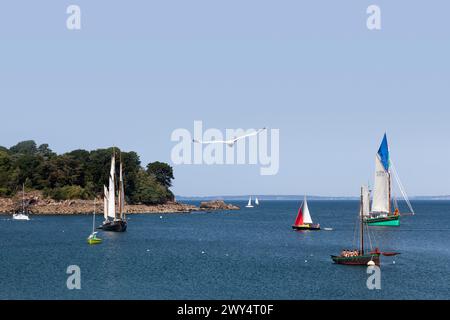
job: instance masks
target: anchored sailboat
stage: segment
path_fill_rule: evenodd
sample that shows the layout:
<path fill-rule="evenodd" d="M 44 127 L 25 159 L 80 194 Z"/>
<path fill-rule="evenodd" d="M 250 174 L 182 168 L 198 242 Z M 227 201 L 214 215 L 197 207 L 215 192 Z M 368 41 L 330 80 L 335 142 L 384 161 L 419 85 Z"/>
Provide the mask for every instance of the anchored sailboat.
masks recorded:
<path fill-rule="evenodd" d="M 252 197 L 250 196 L 248 203 L 246 206 L 246 208 L 254 208 L 254 206 L 252 204 Z"/>
<path fill-rule="evenodd" d="M 359 249 L 353 250 L 343 250 L 339 256 L 331 256 L 332 260 L 337 264 L 352 265 L 366 265 L 374 263 L 375 265 L 379 265 L 380 261 L 380 256 L 381 252 L 377 248 L 373 251 L 366 253 L 364 249 L 364 225 L 363 218 L 366 213 L 368 209 L 367 200 L 368 202 L 369 196 L 368 187 L 363 186 L 361 189 L 360 208 L 359 219 L 358 223 L 360 227 L 360 242 Z"/>
<path fill-rule="evenodd" d="M 291 227 L 295 230 L 320 230 L 320 224 L 313 224 L 312 218 L 311 218 L 307 201 L 306 196 L 305 196 L 302 204 L 299 209 L 297 217 L 293 226 Z"/>
<path fill-rule="evenodd" d="M 372 204 L 372 210 L 367 210 L 364 216 L 364 222 L 371 226 L 400 226 L 400 214 L 399 209 L 395 200 L 393 202 L 392 191 L 392 174 L 394 174 L 400 190 L 412 214 L 415 214 L 396 172 L 395 168 L 392 164 L 390 157 L 388 143 L 386 134 L 385 134 L 379 149 L 376 155 L 375 164 L 375 181 Z M 366 206 L 370 209 L 370 203 L 366 201 Z"/>
<path fill-rule="evenodd" d="M 113 153 L 111 161 L 111 166 L 109 180 L 109 187 L 104 186 L 104 217 L 105 219 L 103 223 L 98 229 L 101 229 L 105 231 L 122 232 L 126 231 L 127 227 L 126 216 L 124 208 L 125 199 L 124 192 L 123 173 L 122 162 L 120 162 L 119 182 L 118 205 L 118 210 L 116 210 L 116 197 L 115 186 L 116 182 L 115 163 L 115 154 Z"/>
<path fill-rule="evenodd" d="M 97 237 L 98 232 L 95 232 L 95 224 L 96 206 L 96 200 L 94 200 L 94 208 L 93 217 L 92 232 L 87 239 L 88 244 L 92 245 L 96 244 L 100 244 L 102 241 L 102 239 Z"/>
<path fill-rule="evenodd" d="M 16 213 L 13 214 L 13 220 L 19 220 L 26 221 L 30 220 L 28 215 L 26 211 L 25 204 L 25 196 L 24 185 L 23 183 L 22 190 L 22 212 Z"/>

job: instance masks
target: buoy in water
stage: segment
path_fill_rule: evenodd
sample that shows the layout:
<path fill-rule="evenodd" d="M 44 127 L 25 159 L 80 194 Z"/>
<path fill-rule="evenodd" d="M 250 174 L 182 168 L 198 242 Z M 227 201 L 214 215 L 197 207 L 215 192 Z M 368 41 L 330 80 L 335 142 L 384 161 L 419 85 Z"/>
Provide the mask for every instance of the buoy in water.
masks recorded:
<path fill-rule="evenodd" d="M 372 261 L 370 261 L 366 264 L 369 266 L 375 266 L 375 262 L 371 260 Z"/>

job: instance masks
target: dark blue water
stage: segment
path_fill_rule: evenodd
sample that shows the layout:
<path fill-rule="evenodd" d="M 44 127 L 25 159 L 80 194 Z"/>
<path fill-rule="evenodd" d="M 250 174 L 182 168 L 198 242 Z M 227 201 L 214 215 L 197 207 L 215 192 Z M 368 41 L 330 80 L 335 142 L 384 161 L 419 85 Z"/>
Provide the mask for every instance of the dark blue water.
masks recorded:
<path fill-rule="evenodd" d="M 7 216 L 0 217 L 0 299 L 446 299 L 450 298 L 450 202 L 415 202 L 416 217 L 403 217 L 399 228 L 380 227 L 371 229 L 374 243 L 385 251 L 400 251 L 402 255 L 395 257 L 382 257 L 381 274 L 381 290 L 368 290 L 366 268 L 334 265 L 330 259 L 330 254 L 337 254 L 343 248 L 351 248 L 355 237 L 355 221 L 358 210 L 358 201 L 310 201 L 310 209 L 314 220 L 324 227 L 332 227 L 335 231 L 296 232 L 291 229 L 299 203 L 288 201 L 263 202 L 259 208 L 228 212 L 179 214 L 154 215 L 130 215 L 128 232 L 122 234 L 104 233 L 100 235 L 105 241 L 99 246 L 88 246 L 85 240 L 91 230 L 92 216 L 34 216 L 30 222 L 11 221 Z M 81 290 L 68 290 L 66 286 L 68 265 L 78 265 L 81 269 Z"/>

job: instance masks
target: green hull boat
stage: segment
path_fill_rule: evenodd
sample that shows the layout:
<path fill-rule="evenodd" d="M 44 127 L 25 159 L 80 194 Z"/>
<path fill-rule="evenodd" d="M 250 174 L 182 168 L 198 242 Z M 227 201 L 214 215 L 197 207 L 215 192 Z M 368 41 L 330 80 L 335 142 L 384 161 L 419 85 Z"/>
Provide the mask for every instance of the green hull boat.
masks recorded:
<path fill-rule="evenodd" d="M 375 217 L 371 218 L 366 218 L 364 222 L 368 225 L 371 226 L 400 226 L 400 216 L 396 215 L 398 216 Z"/>

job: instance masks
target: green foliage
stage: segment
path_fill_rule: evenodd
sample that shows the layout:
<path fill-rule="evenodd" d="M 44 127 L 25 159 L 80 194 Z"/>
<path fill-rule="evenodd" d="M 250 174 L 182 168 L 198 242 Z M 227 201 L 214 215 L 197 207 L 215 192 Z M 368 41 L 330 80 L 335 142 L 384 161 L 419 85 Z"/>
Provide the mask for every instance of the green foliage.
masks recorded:
<path fill-rule="evenodd" d="M 79 186 L 65 186 L 60 188 L 48 189 L 44 190 L 44 195 L 53 199 L 58 200 L 63 200 L 84 199 L 88 199 L 92 197 L 93 196 L 83 188 Z"/>
<path fill-rule="evenodd" d="M 159 183 L 167 188 L 171 187 L 172 185 L 172 180 L 174 179 L 173 170 L 171 166 L 166 163 L 164 163 L 156 161 L 147 165 L 147 173 L 154 176 Z"/>
<path fill-rule="evenodd" d="M 37 146 L 34 140 L 29 140 L 27 141 L 19 142 L 18 144 L 10 148 L 10 150 L 12 153 L 19 154 L 25 154 L 32 155 L 36 153 L 37 151 Z"/>
<path fill-rule="evenodd" d="M 140 170 L 137 174 L 136 184 L 136 188 L 130 200 L 134 203 L 140 203 L 148 205 L 162 203 L 164 203 L 172 199 L 170 191 L 164 186 L 158 183 L 158 181 L 152 176 L 147 173 L 143 170 Z"/>
<path fill-rule="evenodd" d="M 28 189 L 35 190 L 42 190 L 45 195 L 56 200 L 75 199 L 86 199 L 103 193 L 103 185 L 108 185 L 111 157 L 114 151 L 117 159 L 122 161 L 124 173 L 125 195 L 128 203 L 159 204 L 173 199 L 173 194 L 169 189 L 173 176 L 173 170 L 168 164 L 157 162 L 147 165 L 147 172 L 142 168 L 138 154 L 134 152 L 122 152 L 116 148 L 100 149 L 92 151 L 76 150 L 60 155 L 53 152 L 46 143 L 37 147 L 35 141 L 23 141 L 9 149 L 0 147 L 0 196 L 10 196 L 16 193 L 24 182 Z M 119 171 L 120 161 L 116 161 L 116 171 Z"/>

